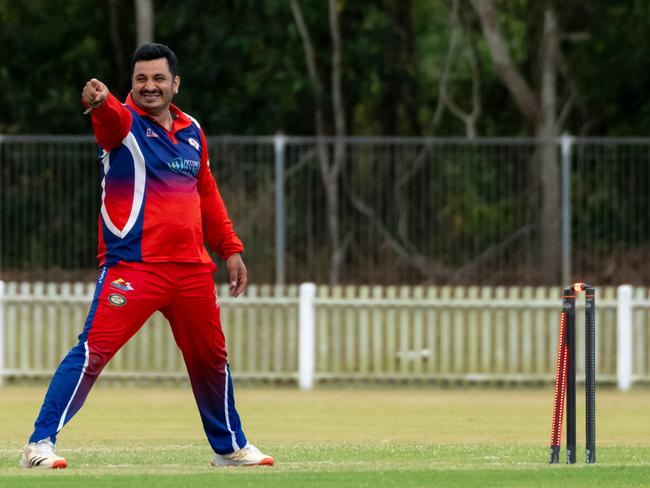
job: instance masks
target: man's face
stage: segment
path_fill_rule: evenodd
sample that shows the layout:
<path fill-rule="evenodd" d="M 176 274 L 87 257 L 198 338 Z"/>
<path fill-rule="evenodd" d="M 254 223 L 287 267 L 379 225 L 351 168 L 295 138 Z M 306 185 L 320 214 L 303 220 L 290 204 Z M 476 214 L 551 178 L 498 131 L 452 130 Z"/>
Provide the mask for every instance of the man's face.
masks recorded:
<path fill-rule="evenodd" d="M 167 109 L 180 83 L 180 78 L 171 74 L 166 57 L 153 60 L 145 61 L 137 61 L 134 66 L 132 78 L 132 89 L 131 94 L 134 102 L 138 107 L 151 114 L 156 115 Z"/>

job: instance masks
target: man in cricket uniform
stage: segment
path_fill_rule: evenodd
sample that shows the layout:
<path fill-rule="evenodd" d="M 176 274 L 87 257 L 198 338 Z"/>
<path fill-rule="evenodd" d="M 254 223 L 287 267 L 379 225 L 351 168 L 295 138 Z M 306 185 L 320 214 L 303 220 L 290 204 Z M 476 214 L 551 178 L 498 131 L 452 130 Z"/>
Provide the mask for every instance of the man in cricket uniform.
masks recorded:
<path fill-rule="evenodd" d="M 215 453 L 211 465 L 273 465 L 274 460 L 247 442 L 236 408 L 212 274 L 215 268 L 203 242 L 225 260 L 229 276 L 231 295 L 238 296 L 247 285 L 247 271 L 241 257 L 243 246 L 236 234 L 210 170 L 205 136 L 198 122 L 171 103 L 180 86 L 176 56 L 168 47 L 156 43 L 143 45 L 134 54 L 132 62 L 132 88 L 124 104 L 120 103 L 102 82 L 93 78 L 83 87 L 82 100 L 91 117 L 96 139 L 100 149 L 102 201 L 99 219 L 99 277 L 90 310 L 78 343 L 63 360 L 54 374 L 32 434 L 22 456 L 21 465 L 25 467 L 66 468 L 67 461 L 53 451 L 58 433 L 80 408 L 103 367 L 156 310 L 160 310 L 169 321 L 175 340 L 183 355 L 207 439 Z"/>

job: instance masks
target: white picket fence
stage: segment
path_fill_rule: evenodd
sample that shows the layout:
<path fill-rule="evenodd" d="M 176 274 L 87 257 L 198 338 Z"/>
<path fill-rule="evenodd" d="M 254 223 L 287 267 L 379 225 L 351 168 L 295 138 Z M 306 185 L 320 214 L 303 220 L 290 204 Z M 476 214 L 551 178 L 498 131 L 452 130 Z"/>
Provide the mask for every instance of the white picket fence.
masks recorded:
<path fill-rule="evenodd" d="M 318 286 L 307 284 L 286 286 L 249 286 L 245 295 L 232 300 L 224 287 L 218 289 L 233 376 L 239 379 L 296 382 L 304 389 L 328 381 L 539 383 L 553 381 L 559 326 L 561 288 L 497 287 Z M 49 377 L 81 333 L 95 284 L 74 283 L 0 283 L 0 381 Z M 650 381 L 650 290 L 623 286 L 597 289 L 597 381 L 615 384 L 626 390 L 632 383 Z M 102 376 L 127 380 L 181 380 L 187 374 L 165 319 L 157 312 L 134 338 L 115 356 Z M 577 374 L 584 372 L 584 305 L 579 298 L 577 318 Z"/>

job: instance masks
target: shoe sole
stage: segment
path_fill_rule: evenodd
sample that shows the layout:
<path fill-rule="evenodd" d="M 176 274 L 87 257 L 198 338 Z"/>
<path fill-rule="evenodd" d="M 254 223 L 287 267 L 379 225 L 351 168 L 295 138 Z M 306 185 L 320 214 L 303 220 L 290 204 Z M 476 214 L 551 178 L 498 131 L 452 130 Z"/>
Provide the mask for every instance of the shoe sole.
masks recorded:
<path fill-rule="evenodd" d="M 233 467 L 242 466 L 246 467 L 259 466 L 274 466 L 274 459 L 270 457 L 266 457 L 257 463 L 239 463 L 235 462 L 229 463 L 231 462 L 216 463 L 212 461 L 210 463 L 211 466 L 216 467 Z"/>
<path fill-rule="evenodd" d="M 67 468 L 67 461 L 64 459 L 55 461 L 51 466 L 34 466 L 25 460 L 21 459 L 20 464 L 21 468 L 32 469 L 63 469 Z"/>
<path fill-rule="evenodd" d="M 60 460 L 56 461 L 52 464 L 51 469 L 63 469 L 67 468 L 67 462 L 64 460 Z"/>

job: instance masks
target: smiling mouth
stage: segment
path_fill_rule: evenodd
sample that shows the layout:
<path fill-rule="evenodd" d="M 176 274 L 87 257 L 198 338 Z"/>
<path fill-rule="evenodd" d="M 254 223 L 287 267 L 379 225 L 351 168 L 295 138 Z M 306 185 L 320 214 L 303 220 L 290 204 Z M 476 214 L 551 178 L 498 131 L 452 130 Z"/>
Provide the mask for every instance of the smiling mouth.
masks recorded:
<path fill-rule="evenodd" d="M 151 101 L 159 99 L 161 97 L 161 93 L 157 92 L 141 92 L 141 96 L 144 100 L 148 100 Z"/>

